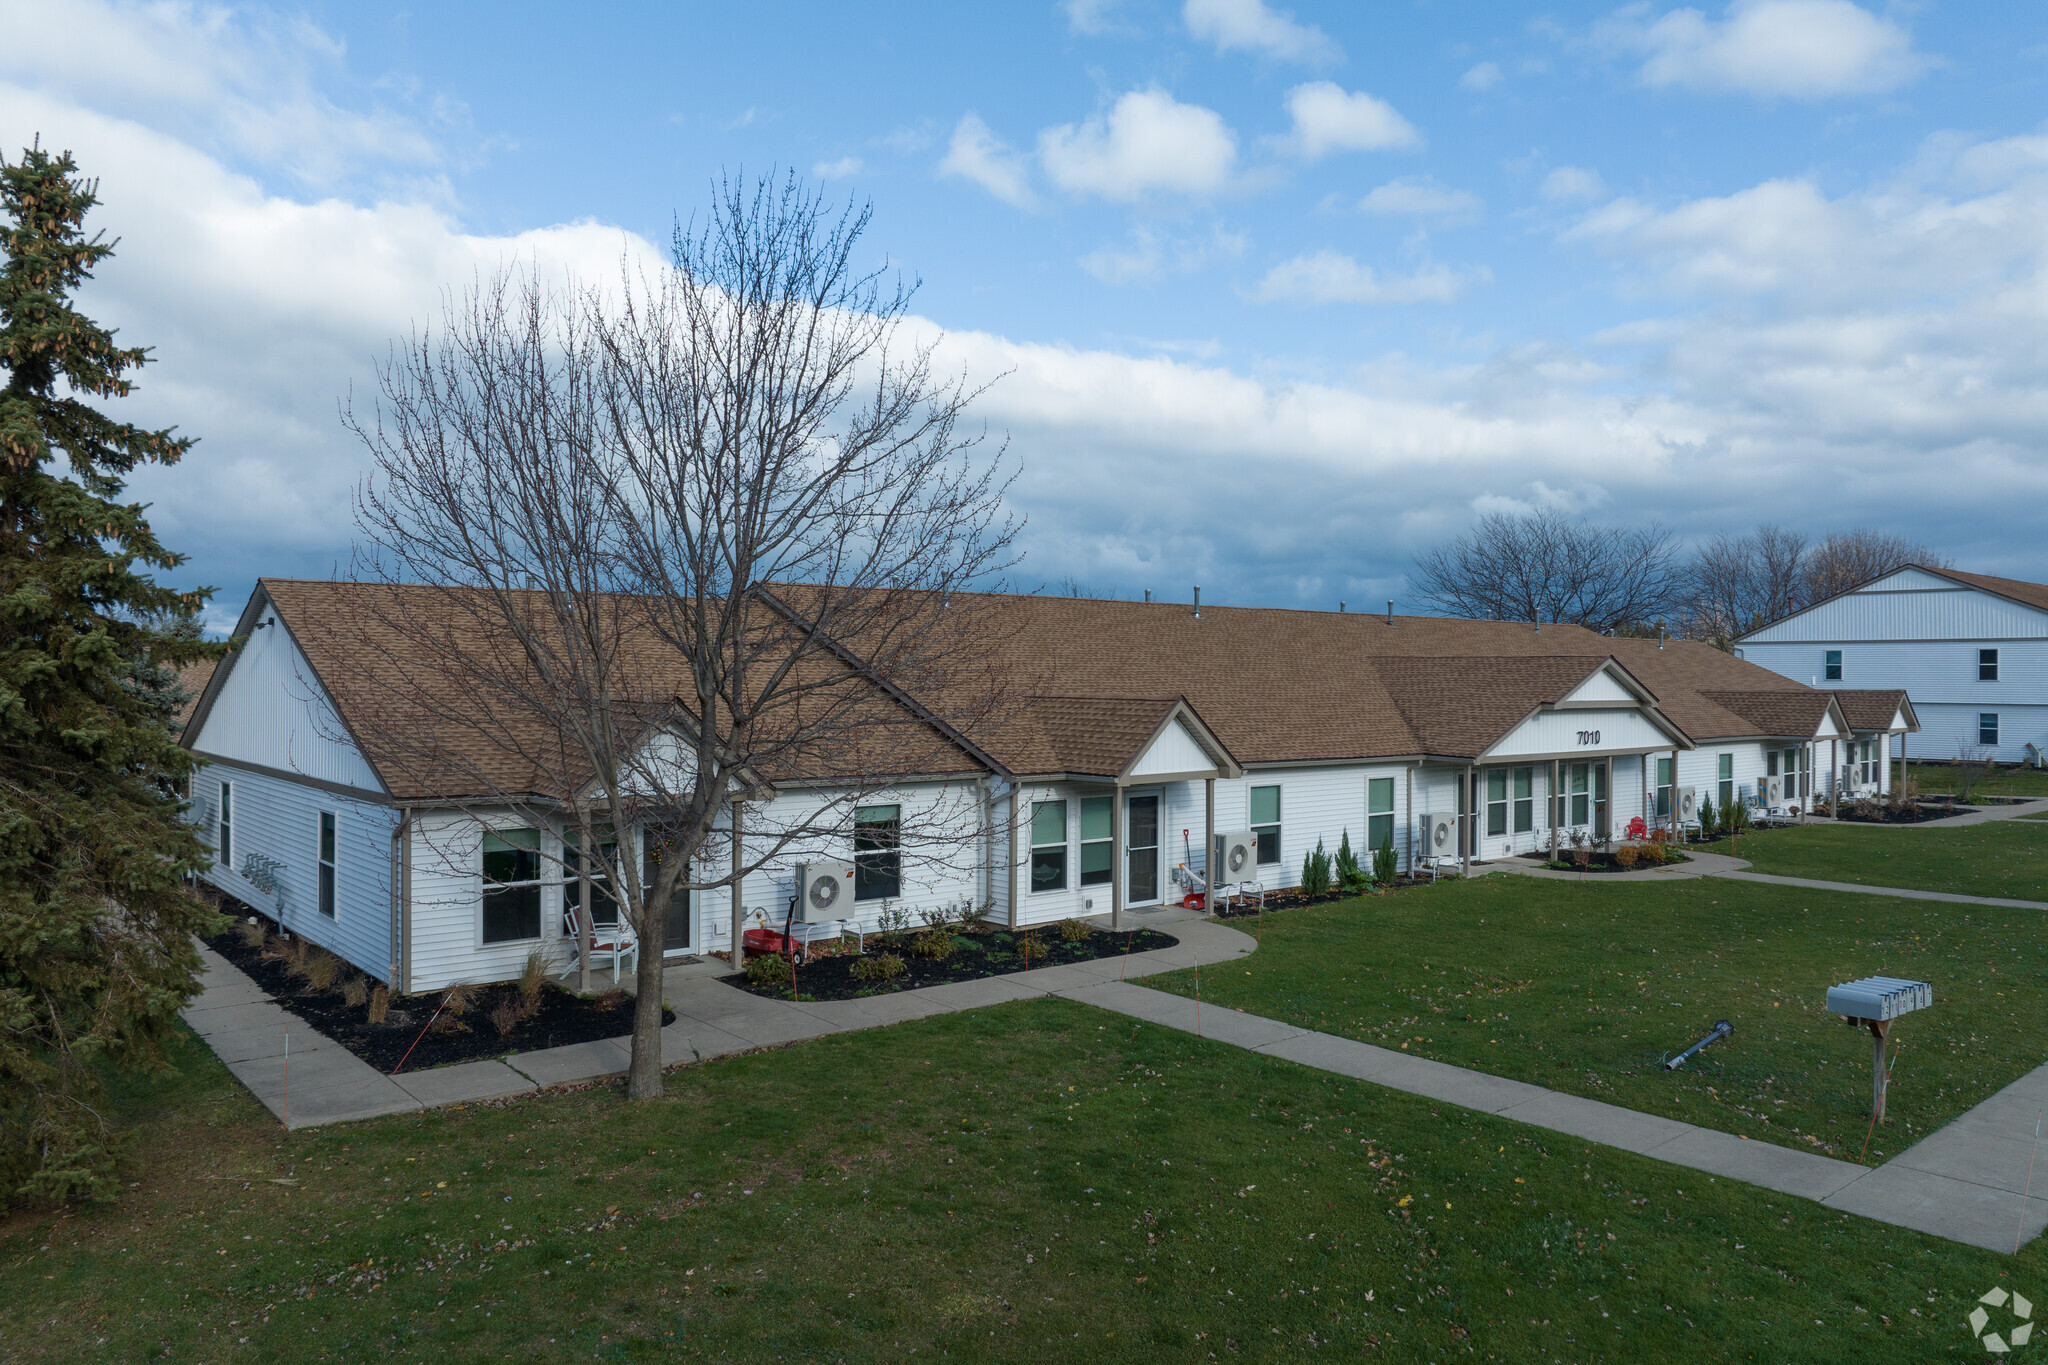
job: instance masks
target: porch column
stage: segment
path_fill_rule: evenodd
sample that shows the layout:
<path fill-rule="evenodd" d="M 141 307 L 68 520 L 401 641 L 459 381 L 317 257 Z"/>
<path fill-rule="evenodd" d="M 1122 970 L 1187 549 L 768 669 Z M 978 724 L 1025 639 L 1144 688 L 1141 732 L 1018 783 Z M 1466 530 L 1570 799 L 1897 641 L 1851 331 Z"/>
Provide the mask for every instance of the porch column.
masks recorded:
<path fill-rule="evenodd" d="M 1202 873 L 1205 887 L 1203 908 L 1205 915 L 1213 913 L 1213 866 L 1215 854 L 1216 823 L 1215 818 L 1215 778 L 1205 779 L 1205 852 Z"/>
<path fill-rule="evenodd" d="M 1476 766 L 1468 766 L 1467 772 L 1460 778 L 1460 824 L 1461 876 L 1469 876 L 1472 857 L 1475 812 L 1477 795 L 1476 780 Z"/>
<path fill-rule="evenodd" d="M 743 893 L 740 877 L 743 861 L 742 803 L 736 800 L 728 803 L 731 838 L 731 884 L 730 888 L 731 940 L 731 964 L 737 971 L 744 966 L 743 940 L 745 929 Z"/>
<path fill-rule="evenodd" d="M 1124 888 L 1123 883 L 1126 871 L 1124 849 L 1124 789 L 1120 779 L 1113 788 L 1112 801 L 1112 829 L 1111 930 L 1119 930 L 1124 926 L 1122 917 Z"/>
<path fill-rule="evenodd" d="M 1559 828 L 1562 822 L 1563 810 L 1563 798 L 1560 792 L 1562 768 L 1561 760 L 1553 759 L 1550 765 L 1548 798 L 1549 814 L 1549 836 L 1551 861 L 1556 861 L 1559 853 Z"/>
<path fill-rule="evenodd" d="M 1019 824 L 1022 805 L 1022 788 L 1020 783 L 1010 794 L 1007 810 L 1008 834 L 1006 849 L 1008 888 L 1006 911 L 1007 927 L 1014 932 L 1019 926 Z"/>

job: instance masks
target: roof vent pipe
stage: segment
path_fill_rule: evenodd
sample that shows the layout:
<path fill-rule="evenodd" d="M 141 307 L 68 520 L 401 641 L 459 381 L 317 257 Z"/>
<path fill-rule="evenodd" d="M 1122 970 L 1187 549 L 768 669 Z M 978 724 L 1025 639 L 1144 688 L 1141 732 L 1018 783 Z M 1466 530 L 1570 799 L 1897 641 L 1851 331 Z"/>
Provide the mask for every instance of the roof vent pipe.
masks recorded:
<path fill-rule="evenodd" d="M 1346 601 L 1340 600 L 1339 610 L 1341 615 L 1346 611 Z"/>
<path fill-rule="evenodd" d="M 1148 604 L 1152 602 L 1152 590 L 1148 588 L 1144 590 L 1144 601 Z"/>
<path fill-rule="evenodd" d="M 1193 591 L 1193 617 L 1201 620 L 1200 587 L 1196 585 Z"/>
<path fill-rule="evenodd" d="M 951 604 L 950 600 L 951 596 L 949 587 L 942 592 L 942 609 L 949 609 Z"/>
<path fill-rule="evenodd" d="M 1394 627 L 1394 599 L 1388 599 L 1387 606 L 1386 624 L 1390 627 Z"/>
<path fill-rule="evenodd" d="M 1532 622 L 1534 630 L 1534 633 L 1539 634 L 1541 630 L 1540 619 L 1537 619 Z"/>

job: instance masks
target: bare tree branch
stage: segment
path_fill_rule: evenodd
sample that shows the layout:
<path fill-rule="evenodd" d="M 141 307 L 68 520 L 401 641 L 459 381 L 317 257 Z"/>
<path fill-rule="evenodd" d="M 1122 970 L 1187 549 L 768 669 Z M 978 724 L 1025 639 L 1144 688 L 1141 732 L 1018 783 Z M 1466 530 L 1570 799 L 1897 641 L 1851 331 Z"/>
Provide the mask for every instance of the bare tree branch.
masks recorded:
<path fill-rule="evenodd" d="M 1482 517 L 1469 533 L 1418 557 L 1414 584 L 1425 602 L 1445 614 L 1463 617 L 1572 623 L 1603 632 L 1641 630 L 1672 608 L 1678 589 L 1674 538 L 1660 526 L 1607 528 L 1547 509 L 1520 516 L 1496 513 Z"/>

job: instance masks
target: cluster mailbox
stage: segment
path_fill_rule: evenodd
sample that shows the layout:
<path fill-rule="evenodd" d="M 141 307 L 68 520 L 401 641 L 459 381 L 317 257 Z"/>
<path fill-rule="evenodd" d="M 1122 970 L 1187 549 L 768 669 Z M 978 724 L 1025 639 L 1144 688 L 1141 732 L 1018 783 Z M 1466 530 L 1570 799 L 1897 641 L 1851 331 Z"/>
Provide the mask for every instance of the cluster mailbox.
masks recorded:
<path fill-rule="evenodd" d="M 1862 979 L 1830 987 L 1827 992 L 1826 1005 L 1828 1012 L 1859 1020 L 1888 1021 L 1906 1013 L 1932 1006 L 1932 988 L 1930 983 L 1878 976 Z"/>
<path fill-rule="evenodd" d="M 1903 1015 L 1932 1005 L 1931 983 L 1880 976 L 1873 976 L 1833 986 L 1827 990 L 1826 1005 L 1829 1012 L 1839 1014 L 1849 1026 L 1866 1026 L 1874 1038 L 1872 1110 L 1873 1124 L 1883 1122 L 1889 1068 L 1885 1060 L 1886 1038 L 1892 1022 Z"/>

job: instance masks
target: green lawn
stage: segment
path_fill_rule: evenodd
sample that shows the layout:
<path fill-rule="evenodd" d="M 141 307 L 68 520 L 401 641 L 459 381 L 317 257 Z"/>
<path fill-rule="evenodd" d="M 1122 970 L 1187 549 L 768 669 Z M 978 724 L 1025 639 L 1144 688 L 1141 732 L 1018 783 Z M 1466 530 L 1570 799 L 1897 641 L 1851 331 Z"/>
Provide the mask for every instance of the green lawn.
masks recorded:
<path fill-rule="evenodd" d="M 519 1360 L 972 1361 L 1441 1360 L 1921 1360 L 1977 1350 L 1962 1319 L 1987 1286 L 2048 1284 L 2038 1243 L 2013 1260 L 1856 1219 L 1795 1200 L 1047 999 L 957 1015 L 692 1067 L 673 1076 L 667 1100 L 630 1107 L 610 1088 L 285 1135 L 195 1046 L 180 1081 L 128 1093 L 122 1108 L 144 1124 L 136 1184 L 115 1204 L 0 1223 L 0 1360 Z"/>
<path fill-rule="evenodd" d="M 2048 798 L 2048 771 L 2015 766 L 2000 769 L 1996 775 L 1977 784 L 1976 791 L 1987 794 Z M 1907 773 L 1923 794 L 1956 793 L 1960 788 L 1956 765 L 1946 763 L 1922 763 L 1915 760 Z M 1901 778 L 1901 767 L 1895 761 L 1892 766 L 1892 779 L 1895 787 Z"/>
<path fill-rule="evenodd" d="M 1878 886 L 1894 886 L 2003 898 L 2048 902 L 2048 829 L 2031 822 L 2003 821 L 1974 826 L 1918 829 L 1827 822 L 1744 834 L 1735 851 L 1759 872 Z M 1725 840 L 1712 847 L 1719 852 L 1731 851 Z"/>
<path fill-rule="evenodd" d="M 1900 1023 L 1888 1125 L 1871 1139 L 1869 1161 L 1876 1164 L 2039 1064 L 2048 1027 L 2048 940 L 2035 913 L 1707 879 L 1655 884 L 1552 880 L 1504 874 L 1268 916 L 1259 952 L 1200 973 L 1205 1001 L 1719 1129 L 1856 1161 L 1868 1130 L 1871 1040 L 1823 1011 L 1828 985 L 1877 973 L 1932 981 L 1936 1004 Z M 1737 1031 L 1674 1074 L 1660 1065 L 1725 1017 Z M 1191 995 L 1195 974 L 1186 970 L 1147 983 Z"/>

